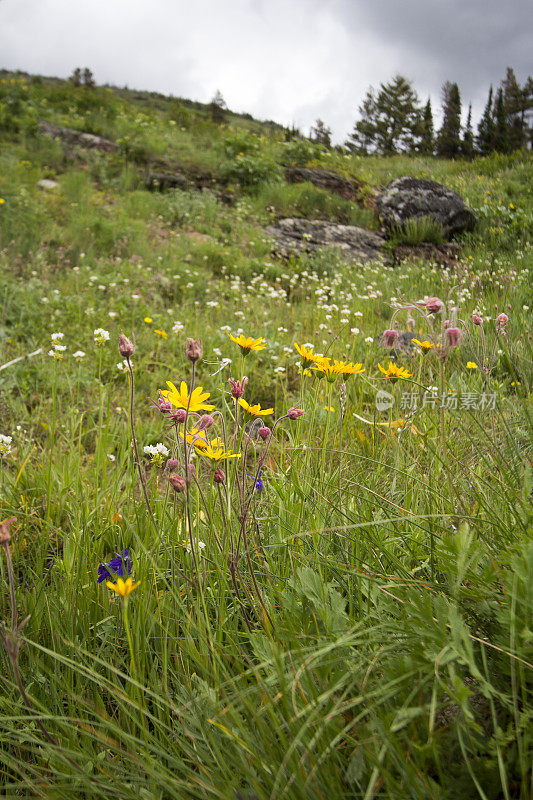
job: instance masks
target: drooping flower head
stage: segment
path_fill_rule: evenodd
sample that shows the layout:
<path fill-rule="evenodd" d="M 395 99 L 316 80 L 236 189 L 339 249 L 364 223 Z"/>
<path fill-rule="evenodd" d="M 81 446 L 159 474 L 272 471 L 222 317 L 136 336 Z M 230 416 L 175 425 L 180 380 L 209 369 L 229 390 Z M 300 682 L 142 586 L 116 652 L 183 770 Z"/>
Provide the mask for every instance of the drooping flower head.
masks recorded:
<path fill-rule="evenodd" d="M 462 333 L 460 329 L 456 327 L 449 327 L 446 331 L 446 336 L 450 347 L 457 347 L 462 337 Z"/>
<path fill-rule="evenodd" d="M 304 414 L 305 413 L 303 409 L 300 409 L 296 407 L 292 407 L 288 410 L 287 415 L 289 419 L 294 421 L 300 419 Z"/>
<path fill-rule="evenodd" d="M 242 334 L 236 337 L 229 333 L 228 334 L 229 338 L 239 346 L 244 357 L 248 355 L 252 351 L 259 351 L 266 348 L 266 343 L 263 337 L 255 339 L 252 337 L 246 337 Z"/>
<path fill-rule="evenodd" d="M 496 319 L 497 329 L 498 333 L 503 334 L 505 333 L 505 329 L 509 321 L 509 317 L 503 312 L 498 315 Z"/>
<path fill-rule="evenodd" d="M 133 354 L 135 350 L 135 346 L 134 341 L 132 341 L 122 333 L 121 333 L 119 337 L 118 344 L 118 349 L 119 353 L 123 359 L 130 359 Z"/>
<path fill-rule="evenodd" d="M 203 352 L 202 343 L 201 339 L 197 339 L 187 338 L 185 346 L 185 353 L 187 357 L 190 361 L 194 363 L 202 357 Z"/>
<path fill-rule="evenodd" d="M 399 336 L 398 331 L 392 329 L 388 329 L 383 332 L 382 338 L 382 343 L 385 347 L 390 348 L 394 347 L 394 345 L 397 340 Z"/>
<path fill-rule="evenodd" d="M 203 387 L 196 387 L 190 395 L 185 381 L 181 382 L 179 391 L 172 382 L 167 381 L 167 385 L 171 390 L 160 390 L 160 394 L 171 403 L 173 407 L 187 410 L 191 412 L 206 411 L 210 411 L 214 409 L 214 405 L 204 403 L 210 396 L 210 392 L 204 392 Z"/>
<path fill-rule="evenodd" d="M 428 312 L 433 314 L 440 313 L 444 307 L 444 303 L 439 298 L 434 296 L 429 298 L 426 302 L 426 308 Z"/>

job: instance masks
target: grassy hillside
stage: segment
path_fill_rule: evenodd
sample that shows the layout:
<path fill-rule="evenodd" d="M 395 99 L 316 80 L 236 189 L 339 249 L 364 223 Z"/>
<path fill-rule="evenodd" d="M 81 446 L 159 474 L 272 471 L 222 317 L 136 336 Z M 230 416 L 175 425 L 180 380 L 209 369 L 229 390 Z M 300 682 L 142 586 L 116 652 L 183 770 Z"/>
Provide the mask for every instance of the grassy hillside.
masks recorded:
<path fill-rule="evenodd" d="M 283 127 L 228 113 L 223 124 L 214 123 L 204 105 L 143 92 L 73 86 L 62 81 L 4 73 L 0 75 L 0 494 L 2 671 L 0 767 L 7 797 L 80 798 L 380 798 L 437 800 L 529 798 L 532 790 L 533 542 L 531 455 L 532 159 L 526 153 L 453 163 L 427 158 L 360 158 L 292 137 Z M 404 262 L 353 264 L 331 249 L 282 261 L 263 228 L 282 216 L 321 218 L 375 229 L 374 191 L 404 174 L 437 180 L 464 195 L 479 217 L 475 231 L 460 238 L 460 254 L 443 268 L 427 253 Z M 357 203 L 284 176 L 290 165 L 333 171 L 361 186 Z M 67 144 L 42 133 L 41 121 L 102 136 L 114 144 L 108 151 Z M 381 335 L 392 326 L 430 345 L 388 349 Z M 182 175 L 188 188 L 154 192 L 147 189 L 152 174 Z M 138 584 L 126 598 L 118 578 L 130 574 Z M 186 338 L 202 339 L 202 356 L 190 349 L 185 355 Z M 160 400 L 169 380 L 177 387 L 168 407 Z M 127 343 L 116 349 L 121 332 L 136 341 L 130 361 Z M 246 378 L 241 402 L 228 380 Z M 197 386 L 209 393 L 197 411 Z"/>

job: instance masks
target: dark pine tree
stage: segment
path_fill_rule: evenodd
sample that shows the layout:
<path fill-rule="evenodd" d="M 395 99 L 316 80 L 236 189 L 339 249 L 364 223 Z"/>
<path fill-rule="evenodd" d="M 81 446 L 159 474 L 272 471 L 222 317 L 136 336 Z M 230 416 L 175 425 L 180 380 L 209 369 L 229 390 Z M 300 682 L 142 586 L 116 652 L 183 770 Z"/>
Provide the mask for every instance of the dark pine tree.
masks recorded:
<path fill-rule="evenodd" d="M 469 105 L 466 125 L 465 127 L 461 147 L 461 154 L 469 160 L 473 158 L 474 154 L 474 138 L 472 126 L 472 107 L 470 103 Z"/>
<path fill-rule="evenodd" d="M 494 149 L 494 123 L 492 110 L 493 104 L 493 89 L 491 85 L 486 106 L 478 126 L 476 142 L 477 149 L 481 155 L 489 155 Z"/>
<path fill-rule="evenodd" d="M 331 148 L 331 130 L 320 118 L 316 120 L 315 125 L 311 129 L 311 137 L 316 143 L 320 144 L 329 149 Z"/>
<path fill-rule="evenodd" d="M 507 117 L 506 113 L 502 87 L 497 92 L 496 100 L 494 106 L 494 151 L 501 153 L 505 153 L 509 152 L 509 135 Z"/>
<path fill-rule="evenodd" d="M 510 151 L 521 149 L 526 146 L 526 130 L 524 122 L 525 102 L 525 92 L 518 83 L 513 68 L 507 67 L 506 76 L 502 82 L 503 98 L 507 120 L 509 147 Z"/>
<path fill-rule="evenodd" d="M 217 90 L 209 105 L 209 109 L 212 121 L 219 124 L 224 122 L 227 109 L 227 106 L 221 93 L 219 90 Z"/>
<path fill-rule="evenodd" d="M 437 138 L 436 149 L 437 155 L 447 158 L 456 158 L 461 153 L 461 101 L 459 89 L 457 83 L 446 82 L 442 89 L 442 98 L 443 122 Z"/>
<path fill-rule="evenodd" d="M 82 80 L 84 86 L 91 88 L 96 85 L 92 71 L 86 66 L 83 71 Z"/>
<path fill-rule="evenodd" d="M 70 82 L 76 87 L 80 87 L 82 80 L 82 73 L 80 67 L 76 67 L 73 72 L 70 78 Z"/>
<path fill-rule="evenodd" d="M 419 148 L 420 153 L 427 155 L 433 155 L 435 146 L 434 126 L 431 103 L 431 99 L 428 99 L 423 112 L 420 129 L 421 133 Z"/>

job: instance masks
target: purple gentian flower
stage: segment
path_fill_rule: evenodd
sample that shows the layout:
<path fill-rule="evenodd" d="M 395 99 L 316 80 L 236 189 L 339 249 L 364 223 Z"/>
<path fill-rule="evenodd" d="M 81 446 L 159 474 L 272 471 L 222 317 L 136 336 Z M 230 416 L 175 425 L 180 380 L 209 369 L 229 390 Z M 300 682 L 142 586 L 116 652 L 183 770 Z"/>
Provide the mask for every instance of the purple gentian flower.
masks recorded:
<path fill-rule="evenodd" d="M 256 482 L 255 483 L 255 488 L 260 494 L 264 489 L 264 482 L 262 478 L 262 471 L 259 471 Z M 252 475 L 248 476 L 253 478 L 256 476 Z"/>
<path fill-rule="evenodd" d="M 115 552 L 115 557 L 110 560 L 109 564 L 109 568 L 115 572 L 116 572 L 119 577 L 123 578 L 125 569 L 127 571 L 126 575 L 131 575 L 132 560 L 127 548 L 119 553 Z"/>
<path fill-rule="evenodd" d="M 105 580 L 112 578 L 111 574 L 108 569 L 106 564 L 102 563 L 98 565 L 98 576 L 97 580 L 98 584 L 102 583 Z"/>

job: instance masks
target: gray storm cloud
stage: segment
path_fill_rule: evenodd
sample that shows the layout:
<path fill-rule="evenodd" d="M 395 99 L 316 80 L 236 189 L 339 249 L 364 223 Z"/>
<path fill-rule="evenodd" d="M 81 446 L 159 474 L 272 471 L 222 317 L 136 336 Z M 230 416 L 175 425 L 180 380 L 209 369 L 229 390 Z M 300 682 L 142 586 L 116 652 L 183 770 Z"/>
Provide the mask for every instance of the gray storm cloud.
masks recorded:
<path fill-rule="evenodd" d="M 516 0 L 505 5 L 487 0 L 408 0 L 400 4 L 395 0 L 291 0 L 198 0 L 194 3 L 172 0 L 0 0 L 0 50 L 2 67 L 47 75 L 68 76 L 76 66 L 90 66 L 98 82 L 152 90 L 207 101 L 219 88 L 231 108 L 300 127 L 306 131 L 318 116 L 333 128 L 335 139 L 341 142 L 353 126 L 357 107 L 369 85 L 388 80 L 398 71 L 412 79 L 422 99 L 431 94 L 435 108 L 439 104 L 441 84 L 447 79 L 459 82 L 464 103 L 473 101 L 475 115 L 480 113 L 490 84 L 503 79 L 507 65 L 513 66 L 520 81 L 531 71 L 531 39 L 533 4 L 528 0 Z"/>

